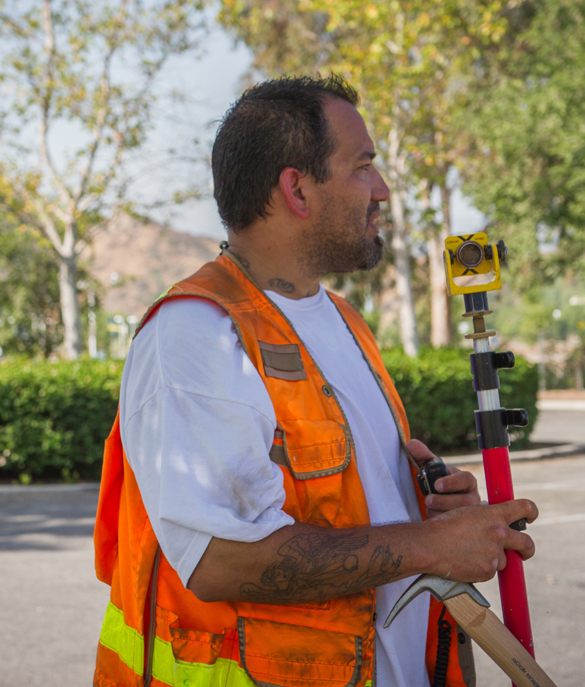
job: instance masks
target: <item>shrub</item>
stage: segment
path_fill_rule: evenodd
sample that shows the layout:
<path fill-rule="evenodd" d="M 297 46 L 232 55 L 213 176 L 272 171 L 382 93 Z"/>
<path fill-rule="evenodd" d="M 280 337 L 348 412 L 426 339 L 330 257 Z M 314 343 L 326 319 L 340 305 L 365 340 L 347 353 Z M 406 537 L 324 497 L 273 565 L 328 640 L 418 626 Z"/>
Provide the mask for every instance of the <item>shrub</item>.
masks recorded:
<path fill-rule="evenodd" d="M 98 361 L 83 359 L 73 362 L 52 362 L 11 359 L 0 364 L 0 479 L 18 479 L 25 484 L 34 479 L 99 479 L 105 439 L 109 433 L 116 413 L 123 363 L 119 361 Z"/>
<path fill-rule="evenodd" d="M 469 349 L 448 348 L 436 349 L 424 347 L 417 358 L 407 357 L 399 347 L 382 351 L 383 360 L 403 401 L 409 420 L 412 436 L 426 443 L 439 454 L 460 449 L 478 449 L 474 415 L 474 410 L 478 408 L 476 393 L 473 388 L 469 354 Z M 510 428 L 514 448 L 522 448 L 528 444 L 529 436 L 535 425 L 537 414 L 536 404 L 538 385 L 537 368 L 521 358 L 516 358 L 516 366 L 511 370 L 500 370 L 500 398 L 502 407 L 515 408 L 526 408 L 531 422 L 527 428 Z"/>
<path fill-rule="evenodd" d="M 82 359 L 74 362 L 51 362 L 11 359 L 0 364 L 0 479 L 18 479 L 23 483 L 45 479 L 100 479 L 104 441 L 110 430 L 116 413 L 123 362 Z M 381 353 L 406 407 L 413 437 L 419 438 L 439 453 L 459 449 L 477 448 L 473 411 L 478 405 L 472 385 L 468 350 L 423 348 L 418 358 L 407 357 L 398 347 Z M 501 400 L 504 407 L 525 407 L 532 422 L 525 432 L 519 432 L 514 447 L 525 446 L 536 419 L 537 370 L 523 359 L 518 359 L 514 369 L 501 371 Z"/>

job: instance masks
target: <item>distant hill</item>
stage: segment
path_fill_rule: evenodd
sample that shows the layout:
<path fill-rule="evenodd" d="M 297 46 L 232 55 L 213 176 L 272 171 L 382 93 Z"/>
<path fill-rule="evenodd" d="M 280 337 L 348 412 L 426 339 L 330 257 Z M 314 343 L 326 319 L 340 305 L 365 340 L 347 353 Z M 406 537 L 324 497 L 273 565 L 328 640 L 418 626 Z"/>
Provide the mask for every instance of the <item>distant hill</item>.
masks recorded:
<path fill-rule="evenodd" d="M 178 232 L 151 221 L 144 222 L 127 215 L 118 215 L 109 224 L 107 228 L 96 236 L 92 244 L 82 254 L 82 260 L 87 266 L 91 275 L 102 284 L 104 298 L 102 305 L 106 311 L 127 316 L 132 315 L 141 317 L 150 304 L 170 286 L 198 270 L 203 264 L 216 258 L 219 253 L 219 240 Z"/>

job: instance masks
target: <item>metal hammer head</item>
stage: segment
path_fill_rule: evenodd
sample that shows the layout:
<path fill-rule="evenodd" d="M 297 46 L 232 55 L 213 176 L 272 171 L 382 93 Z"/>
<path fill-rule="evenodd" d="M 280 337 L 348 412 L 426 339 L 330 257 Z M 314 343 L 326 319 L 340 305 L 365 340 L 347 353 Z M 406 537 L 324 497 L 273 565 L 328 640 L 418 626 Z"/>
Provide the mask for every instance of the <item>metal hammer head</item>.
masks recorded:
<path fill-rule="evenodd" d="M 386 620 L 384 624 L 384 628 L 388 627 L 394 619 L 407 604 L 424 591 L 430 591 L 440 602 L 452 598 L 461 594 L 467 594 L 480 605 L 486 607 L 490 607 L 489 603 L 472 584 L 464 583 L 450 580 L 431 575 L 420 575 L 408 588 L 396 603 Z"/>

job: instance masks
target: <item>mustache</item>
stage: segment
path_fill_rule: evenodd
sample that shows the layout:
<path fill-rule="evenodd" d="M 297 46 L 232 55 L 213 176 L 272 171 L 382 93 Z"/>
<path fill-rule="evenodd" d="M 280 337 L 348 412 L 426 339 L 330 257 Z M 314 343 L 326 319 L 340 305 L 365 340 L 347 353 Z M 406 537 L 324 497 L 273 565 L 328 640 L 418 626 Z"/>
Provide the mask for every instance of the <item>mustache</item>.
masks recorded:
<path fill-rule="evenodd" d="M 379 205 L 380 205 L 378 201 L 373 201 L 368 206 L 366 218 L 367 222 L 369 222 L 372 215 L 378 212 L 379 212 Z"/>

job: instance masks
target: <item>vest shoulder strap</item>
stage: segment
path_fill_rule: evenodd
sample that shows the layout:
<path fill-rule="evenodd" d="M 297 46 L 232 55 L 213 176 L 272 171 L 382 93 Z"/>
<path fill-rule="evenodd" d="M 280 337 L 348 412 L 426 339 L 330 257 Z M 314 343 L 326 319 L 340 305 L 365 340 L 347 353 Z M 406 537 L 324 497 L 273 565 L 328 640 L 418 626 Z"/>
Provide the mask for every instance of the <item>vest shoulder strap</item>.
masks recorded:
<path fill-rule="evenodd" d="M 152 317 L 165 301 L 175 298 L 188 297 L 198 297 L 210 300 L 226 310 L 233 322 L 240 339 L 245 347 L 239 324 L 232 313 L 244 312 L 266 308 L 268 304 L 266 297 L 251 280 L 246 277 L 231 259 L 221 254 L 216 260 L 205 264 L 194 274 L 175 284 L 157 298 L 147 311 L 137 327 L 134 336 L 138 334 L 148 320 Z"/>

